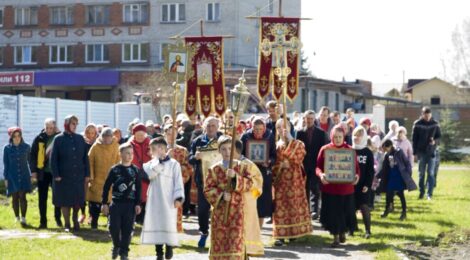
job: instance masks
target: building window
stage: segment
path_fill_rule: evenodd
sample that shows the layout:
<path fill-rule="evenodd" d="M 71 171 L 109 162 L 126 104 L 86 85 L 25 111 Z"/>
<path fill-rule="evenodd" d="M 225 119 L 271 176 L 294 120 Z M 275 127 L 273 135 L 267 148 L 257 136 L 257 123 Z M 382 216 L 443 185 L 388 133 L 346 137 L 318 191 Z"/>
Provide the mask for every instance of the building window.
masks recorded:
<path fill-rule="evenodd" d="M 0 28 L 3 27 L 3 22 L 4 18 L 2 17 L 4 17 L 3 12 L 4 14 L 3 7 L 0 7 Z"/>
<path fill-rule="evenodd" d="M 207 6 L 207 11 L 206 20 L 209 21 L 220 21 L 220 4 L 218 3 L 208 3 Z"/>
<path fill-rule="evenodd" d="M 440 105 L 440 97 L 438 96 L 433 96 L 435 97 L 431 97 L 430 103 L 432 104 L 430 105 Z"/>
<path fill-rule="evenodd" d="M 337 111 L 341 110 L 339 108 L 340 98 L 339 93 L 335 93 L 335 110 Z"/>
<path fill-rule="evenodd" d="M 38 8 L 36 7 L 27 7 L 23 8 L 16 8 L 15 11 L 15 24 L 20 26 L 25 25 L 36 25 L 38 22 Z"/>
<path fill-rule="evenodd" d="M 160 46 L 159 54 L 159 58 L 160 62 L 165 62 L 165 60 L 163 56 L 164 51 L 168 46 L 170 44 L 166 43 L 161 43 Z"/>
<path fill-rule="evenodd" d="M 329 93 L 330 92 L 326 91 L 324 93 L 324 106 L 329 106 Z"/>
<path fill-rule="evenodd" d="M 306 111 L 308 108 L 308 90 L 306 88 L 302 88 L 301 91 L 301 111 Z"/>
<path fill-rule="evenodd" d="M 124 23 L 132 23 L 136 24 L 147 23 L 148 21 L 148 4 L 144 3 L 139 3 L 141 4 L 130 4 L 124 5 L 123 14 L 123 19 Z"/>
<path fill-rule="evenodd" d="M 109 24 L 109 22 L 110 6 L 104 5 L 97 5 L 95 6 L 88 6 L 87 13 L 87 22 L 88 24 L 99 25 L 104 25 Z"/>
<path fill-rule="evenodd" d="M 73 24 L 73 8 L 71 7 L 67 7 L 63 6 L 65 7 L 51 7 L 50 10 L 51 14 L 50 19 L 50 23 L 54 25 L 69 25 Z"/>
<path fill-rule="evenodd" d="M 122 47 L 122 58 L 123 62 L 145 62 L 147 61 L 148 53 L 148 49 L 147 49 L 145 44 L 123 44 Z"/>
<path fill-rule="evenodd" d="M 312 106 L 311 109 L 316 110 L 317 106 L 317 90 L 314 90 L 313 92 L 312 99 L 312 103 L 311 101 Z"/>
<path fill-rule="evenodd" d="M 73 59 L 72 48 L 72 46 L 62 45 L 57 45 L 55 46 L 50 46 L 49 57 L 50 64 L 71 64 Z"/>
<path fill-rule="evenodd" d="M 184 22 L 185 20 L 185 4 L 162 4 L 161 15 L 161 22 L 171 23 Z"/>
<path fill-rule="evenodd" d="M 86 62 L 89 63 L 105 63 L 109 62 L 109 55 L 108 46 L 107 46 L 103 44 L 91 44 L 86 46 Z"/>
<path fill-rule="evenodd" d="M 268 0 L 268 12 L 271 14 L 275 13 L 274 12 L 274 0 Z"/>
<path fill-rule="evenodd" d="M 37 60 L 36 56 L 38 47 L 36 46 L 15 46 L 14 52 L 15 60 L 15 64 L 20 64 L 18 65 L 27 64 L 36 64 Z"/>

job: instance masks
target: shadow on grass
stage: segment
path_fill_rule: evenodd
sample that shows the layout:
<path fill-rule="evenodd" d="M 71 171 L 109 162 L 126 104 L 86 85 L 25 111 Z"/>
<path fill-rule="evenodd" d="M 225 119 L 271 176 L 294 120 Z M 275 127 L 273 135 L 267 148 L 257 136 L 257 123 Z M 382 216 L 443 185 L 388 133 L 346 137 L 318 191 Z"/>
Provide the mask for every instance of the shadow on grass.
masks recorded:
<path fill-rule="evenodd" d="M 205 248 L 200 248 L 194 245 L 184 244 L 177 248 L 177 250 L 181 250 L 187 252 L 197 252 L 201 254 L 203 254 L 208 253 L 209 249 L 207 247 Z"/>
<path fill-rule="evenodd" d="M 70 233 L 73 234 L 73 235 L 83 239 L 83 240 L 88 241 L 100 243 L 109 243 L 111 239 L 108 231 L 106 230 L 97 230 L 85 229 L 83 228 L 78 231 L 74 231 Z"/>
<path fill-rule="evenodd" d="M 409 223 L 397 222 L 393 222 L 375 221 L 373 219 L 372 223 L 372 227 L 376 227 L 391 228 L 398 228 L 396 227 L 403 228 L 412 229 L 416 229 L 416 225 Z"/>

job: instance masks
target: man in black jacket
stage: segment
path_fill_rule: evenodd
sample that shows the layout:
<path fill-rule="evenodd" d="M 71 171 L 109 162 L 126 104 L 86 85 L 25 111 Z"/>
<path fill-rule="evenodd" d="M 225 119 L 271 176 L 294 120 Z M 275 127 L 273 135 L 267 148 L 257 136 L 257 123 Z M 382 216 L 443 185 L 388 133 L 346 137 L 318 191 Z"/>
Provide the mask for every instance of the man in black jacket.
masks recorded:
<path fill-rule="evenodd" d="M 428 107 L 422 107 L 422 114 L 420 118 L 414 122 L 412 136 L 413 153 L 419 162 L 419 186 L 420 192 L 419 199 L 424 198 L 425 188 L 425 184 L 426 182 L 428 187 L 427 194 L 427 199 L 431 200 L 433 193 L 435 179 L 436 147 L 441 134 L 439 124 L 432 117 L 431 109 Z M 427 180 L 425 180 L 426 165 L 427 167 Z"/>
<path fill-rule="evenodd" d="M 47 228 L 47 204 L 49 187 L 52 186 L 52 180 L 53 180 L 49 162 L 50 151 L 52 147 L 50 145 L 55 137 L 59 132 L 57 129 L 55 120 L 51 118 L 47 118 L 44 123 L 44 128 L 39 135 L 35 137 L 32 145 L 30 159 L 30 165 L 32 174 L 38 181 L 38 200 L 40 216 L 40 224 L 39 228 L 43 229 Z M 60 207 L 55 207 L 55 211 L 54 214 L 57 226 L 62 227 Z"/>
<path fill-rule="evenodd" d="M 316 163 L 319 151 L 327 142 L 327 137 L 325 132 L 321 129 L 315 126 L 315 111 L 309 110 L 304 113 L 304 118 L 306 121 L 306 127 L 303 129 L 298 131 L 297 134 L 296 139 L 304 142 L 306 149 L 307 154 L 304 158 L 303 163 L 307 178 L 306 185 L 307 200 L 311 200 L 310 204 L 312 212 L 312 218 L 316 220 L 319 216 L 319 210 L 320 186 L 320 181 L 315 173 Z M 312 196 L 309 194 L 312 193 Z"/>

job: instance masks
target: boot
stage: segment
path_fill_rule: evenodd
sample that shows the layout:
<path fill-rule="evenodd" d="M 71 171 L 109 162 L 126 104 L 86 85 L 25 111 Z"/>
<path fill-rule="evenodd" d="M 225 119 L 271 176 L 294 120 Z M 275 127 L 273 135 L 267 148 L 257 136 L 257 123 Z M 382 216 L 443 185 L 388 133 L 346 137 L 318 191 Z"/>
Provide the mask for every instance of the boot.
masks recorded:
<path fill-rule="evenodd" d="M 163 254 L 164 256 L 163 249 L 163 245 L 156 245 L 156 252 L 157 260 L 162 260 L 164 259 Z"/>
<path fill-rule="evenodd" d="M 117 259 L 117 258 L 119 254 L 119 248 L 117 247 L 113 247 L 112 252 L 112 259 Z"/>
<path fill-rule="evenodd" d="M 173 247 L 168 245 L 166 245 L 165 258 L 166 259 L 172 259 L 173 255 Z"/>
<path fill-rule="evenodd" d="M 407 214 L 406 211 L 402 211 L 401 215 L 400 216 L 399 220 L 403 221 L 407 218 Z"/>
<path fill-rule="evenodd" d="M 381 218 L 386 218 L 388 216 L 389 212 L 388 208 L 387 210 L 386 208 L 384 212 L 381 216 Z"/>

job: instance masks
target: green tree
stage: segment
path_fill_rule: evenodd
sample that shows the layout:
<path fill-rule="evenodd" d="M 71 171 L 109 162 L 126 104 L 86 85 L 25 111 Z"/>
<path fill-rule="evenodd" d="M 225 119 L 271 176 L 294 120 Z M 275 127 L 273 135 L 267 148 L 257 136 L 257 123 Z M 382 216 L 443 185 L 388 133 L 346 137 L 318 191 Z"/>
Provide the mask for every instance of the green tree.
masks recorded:
<path fill-rule="evenodd" d="M 448 108 L 440 111 L 440 128 L 441 132 L 440 145 L 440 150 L 441 160 L 447 161 L 451 160 L 455 161 L 460 159 L 459 155 L 451 152 L 451 150 L 459 147 L 460 142 L 458 137 L 460 136 L 459 126 L 459 122 L 453 119 L 452 115 L 454 111 Z"/>

